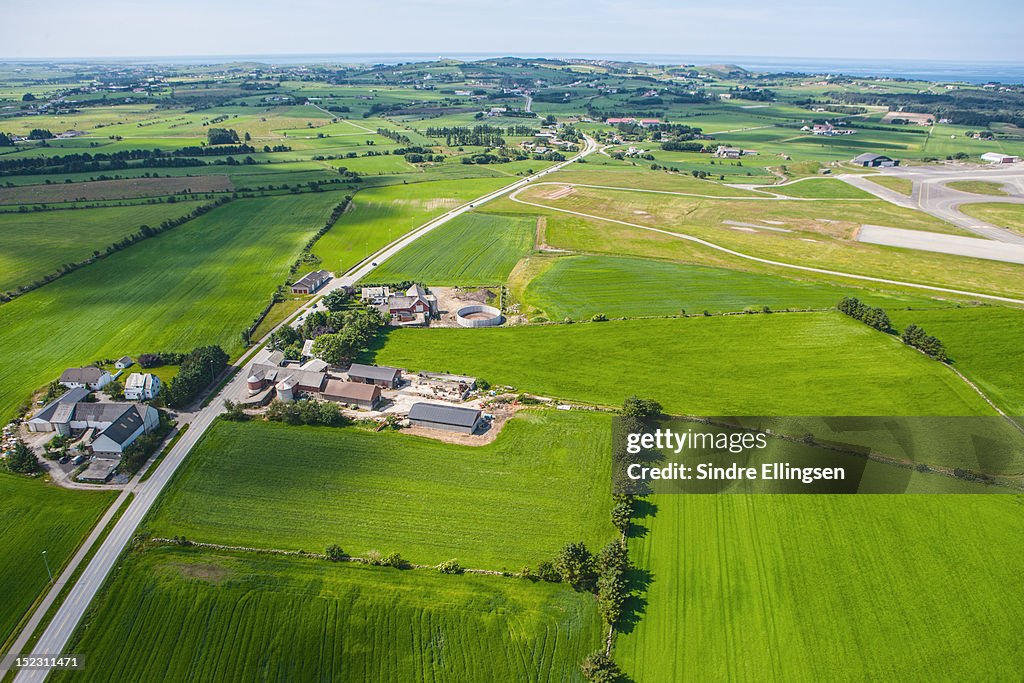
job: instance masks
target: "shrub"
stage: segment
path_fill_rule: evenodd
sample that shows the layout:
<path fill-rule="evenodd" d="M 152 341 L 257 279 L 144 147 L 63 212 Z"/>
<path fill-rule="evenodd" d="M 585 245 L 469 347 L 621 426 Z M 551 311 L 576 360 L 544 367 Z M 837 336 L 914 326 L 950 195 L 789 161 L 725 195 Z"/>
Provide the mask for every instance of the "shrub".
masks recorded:
<path fill-rule="evenodd" d="M 561 581 L 561 576 L 555 568 L 553 563 L 549 561 L 543 561 L 537 565 L 536 573 L 534 575 L 539 579 L 546 582 L 556 583 Z"/>
<path fill-rule="evenodd" d="M 7 457 L 7 467 L 12 472 L 20 474 L 33 474 L 42 470 L 41 465 L 34 451 L 25 444 L 22 440 L 18 439 L 15 443 L 13 448 Z"/>
<path fill-rule="evenodd" d="M 398 552 L 392 552 L 382 558 L 380 562 L 381 566 L 386 566 L 396 568 L 400 568 L 404 567 L 406 563 Z"/>
<path fill-rule="evenodd" d="M 328 546 L 325 553 L 326 557 L 329 561 L 336 562 L 343 560 L 348 556 L 338 544 L 333 544 Z"/>
<path fill-rule="evenodd" d="M 622 680 L 622 676 L 621 671 L 612 659 L 602 651 L 598 650 L 587 656 L 581 664 L 581 670 L 585 678 L 591 683 L 616 683 Z"/>
<path fill-rule="evenodd" d="M 443 574 L 459 574 L 463 573 L 463 569 L 456 559 L 451 559 L 440 563 L 437 567 L 438 571 Z"/>

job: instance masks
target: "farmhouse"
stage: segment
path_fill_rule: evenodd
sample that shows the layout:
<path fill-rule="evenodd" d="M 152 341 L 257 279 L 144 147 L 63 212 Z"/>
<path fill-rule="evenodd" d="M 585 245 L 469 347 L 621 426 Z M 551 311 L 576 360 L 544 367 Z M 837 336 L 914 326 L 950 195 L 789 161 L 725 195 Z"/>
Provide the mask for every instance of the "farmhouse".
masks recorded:
<path fill-rule="evenodd" d="M 361 300 L 365 303 L 378 305 L 386 302 L 391 295 L 389 287 L 385 286 L 380 286 L 376 287 L 363 287 L 361 290 Z"/>
<path fill-rule="evenodd" d="M 125 398 L 138 401 L 149 400 L 154 399 L 160 392 L 162 387 L 161 380 L 156 376 L 150 373 L 132 373 L 125 382 L 124 391 Z"/>
<path fill-rule="evenodd" d="M 290 287 L 293 294 L 313 294 L 331 279 L 331 274 L 325 270 L 319 270 L 308 273 Z"/>
<path fill-rule="evenodd" d="M 993 164 L 1003 164 L 1016 163 L 1020 161 L 1020 157 L 994 152 L 989 152 L 981 155 L 981 160 Z"/>
<path fill-rule="evenodd" d="M 419 402 L 412 405 L 408 415 L 411 425 L 469 434 L 473 434 L 482 423 L 482 414 L 480 410 L 430 403 Z"/>
<path fill-rule="evenodd" d="M 362 409 L 372 410 L 378 405 L 381 399 L 381 386 L 332 379 L 327 381 L 322 394 L 323 399 L 349 405 L 354 405 Z"/>
<path fill-rule="evenodd" d="M 809 130 L 815 135 L 829 136 L 846 135 L 850 135 L 856 132 L 852 129 L 837 128 L 828 122 L 823 124 L 815 124 Z"/>
<path fill-rule="evenodd" d="M 150 406 L 130 405 L 99 432 L 92 442 L 92 452 L 99 457 L 120 457 L 126 448 L 132 444 L 139 436 L 158 427 L 160 422 L 158 412 Z M 124 407 L 125 404 L 78 404 L 90 407 L 111 405 Z M 116 411 L 110 410 L 108 416 Z"/>
<path fill-rule="evenodd" d="M 59 379 L 59 383 L 70 389 L 84 387 L 94 391 L 101 389 L 112 381 L 112 377 L 108 371 L 92 366 L 71 368 L 64 371 Z"/>
<path fill-rule="evenodd" d="M 128 356 L 123 356 L 115 362 L 115 368 L 121 370 L 130 367 L 134 362 L 132 358 Z"/>
<path fill-rule="evenodd" d="M 899 161 L 883 155 L 870 153 L 866 153 L 856 156 L 851 162 L 863 167 L 895 167 L 899 166 Z"/>
<path fill-rule="evenodd" d="M 358 383 L 371 384 L 390 389 L 398 388 L 402 382 L 402 373 L 400 369 L 383 366 L 374 366 L 358 364 L 352 364 L 347 373 L 349 381 Z"/>
<path fill-rule="evenodd" d="M 739 159 L 743 154 L 742 150 L 735 148 L 719 145 L 716 150 L 713 156 L 720 158 L 735 159 Z"/>
<path fill-rule="evenodd" d="M 436 297 L 427 294 L 423 287 L 418 284 L 414 284 L 402 295 L 391 295 L 388 300 L 388 313 L 393 320 L 404 322 L 416 320 L 418 316 L 423 316 L 423 319 L 435 312 L 437 303 Z"/>

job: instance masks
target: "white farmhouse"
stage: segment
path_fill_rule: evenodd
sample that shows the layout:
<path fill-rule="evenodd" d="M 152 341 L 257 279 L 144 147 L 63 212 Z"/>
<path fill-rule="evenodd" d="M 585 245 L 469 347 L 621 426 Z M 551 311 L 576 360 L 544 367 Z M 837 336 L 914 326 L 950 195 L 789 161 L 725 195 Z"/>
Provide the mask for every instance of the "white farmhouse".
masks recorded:
<path fill-rule="evenodd" d="M 70 389 L 81 388 L 86 388 L 93 391 L 100 390 L 112 381 L 112 377 L 108 371 L 92 366 L 71 368 L 64 371 L 59 380 L 60 384 Z"/>
<path fill-rule="evenodd" d="M 150 400 L 154 398 L 159 394 L 162 387 L 161 380 L 156 376 L 150 373 L 132 373 L 125 382 L 124 393 L 126 399 L 139 401 Z"/>

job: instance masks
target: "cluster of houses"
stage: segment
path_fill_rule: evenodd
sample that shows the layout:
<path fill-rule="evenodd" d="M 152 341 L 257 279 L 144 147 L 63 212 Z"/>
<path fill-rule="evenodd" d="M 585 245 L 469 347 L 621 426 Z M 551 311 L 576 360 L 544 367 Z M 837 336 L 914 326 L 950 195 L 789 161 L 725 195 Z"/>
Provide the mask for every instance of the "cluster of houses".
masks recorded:
<path fill-rule="evenodd" d="M 644 128 L 646 128 L 663 123 L 660 119 L 627 117 L 620 118 L 606 118 L 606 124 L 610 125 L 629 124 L 634 124 Z"/>
<path fill-rule="evenodd" d="M 529 152 L 537 154 L 545 154 L 553 150 L 558 149 L 565 151 L 573 149 L 576 144 L 571 141 L 563 140 L 559 139 L 557 134 L 554 129 L 546 128 L 535 134 L 533 140 L 527 140 L 520 143 L 520 147 Z"/>
<path fill-rule="evenodd" d="M 403 292 L 392 292 L 388 286 L 366 287 L 361 288 L 361 299 L 364 304 L 377 309 L 394 324 L 408 326 L 427 325 L 431 319 L 437 316 L 438 309 L 436 296 L 429 294 L 420 284 L 413 284 Z"/>
<path fill-rule="evenodd" d="M 857 132 L 853 129 L 847 128 L 839 128 L 828 122 L 822 124 L 814 124 L 811 126 L 804 126 L 800 129 L 805 132 L 810 132 L 814 135 L 823 136 L 830 136 L 851 135 Z"/>
<path fill-rule="evenodd" d="M 383 391 L 396 390 L 407 383 L 400 368 L 359 364 L 353 364 L 344 372 L 332 372 L 324 361 L 313 359 L 303 364 L 286 360 L 283 353 L 274 350 L 264 362 L 255 362 L 248 368 L 247 385 L 250 398 L 244 405 L 251 407 L 264 405 L 274 398 L 286 402 L 306 399 L 336 402 L 352 409 L 377 410 L 384 401 Z M 482 410 L 433 402 L 415 402 L 410 407 L 407 415 L 411 425 L 469 434 L 475 433 L 484 421 Z M 438 375 L 424 375 L 429 385 L 434 388 L 435 397 L 447 400 L 463 400 L 475 383 L 472 378 Z"/>
<path fill-rule="evenodd" d="M 160 423 L 159 412 L 153 407 L 141 402 L 154 399 L 161 391 L 161 379 L 150 373 L 131 373 L 124 384 L 125 401 L 99 401 L 92 394 L 108 387 L 115 379 L 108 370 L 93 366 L 67 368 L 57 381 L 68 390 L 45 405 L 27 420 L 26 425 L 29 432 L 53 432 L 62 436 L 75 438 L 83 445 L 88 447 L 96 458 L 112 461 L 117 461 L 138 437 L 157 428 Z M 132 359 L 126 356 L 116 361 L 115 366 L 120 372 L 133 364 Z M 111 462 L 105 471 L 111 471 L 116 462 Z"/>

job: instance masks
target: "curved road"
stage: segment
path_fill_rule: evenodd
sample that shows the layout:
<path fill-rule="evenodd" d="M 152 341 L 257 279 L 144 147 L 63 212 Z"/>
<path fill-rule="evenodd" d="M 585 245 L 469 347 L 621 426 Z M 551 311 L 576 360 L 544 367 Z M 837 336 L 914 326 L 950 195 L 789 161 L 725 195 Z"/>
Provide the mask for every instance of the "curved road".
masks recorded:
<path fill-rule="evenodd" d="M 223 412 L 223 399 L 235 399 L 246 395 L 245 373 L 237 372 L 213 399 L 192 417 L 189 428 L 170 451 L 148 480 L 135 482 L 132 489 L 136 495 L 87 565 L 30 653 L 35 656 L 54 655 L 62 653 L 76 627 L 145 516 L 190 451 L 217 417 Z M 341 286 L 353 284 L 373 271 L 375 267 L 426 234 L 475 207 L 521 189 L 534 180 L 556 171 L 597 150 L 597 144 L 588 136 L 584 149 L 575 157 L 455 208 L 415 229 L 391 243 L 328 284 L 317 297 L 306 304 L 278 327 L 282 326 L 311 309 L 322 295 Z M 12 653 L 19 652 L 62 586 L 69 578 L 91 545 L 87 542 L 68 566 L 11 649 Z M 45 670 L 21 670 L 14 679 L 18 683 L 42 682 L 49 673 Z M 89 537 L 94 542 L 113 513 L 112 508 Z M 266 340 L 265 336 L 254 348 L 260 349 L 254 357 L 261 360 L 267 352 L 260 348 Z"/>

